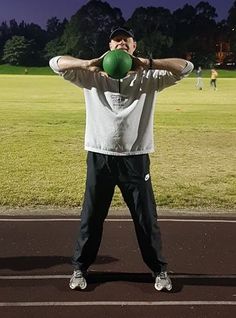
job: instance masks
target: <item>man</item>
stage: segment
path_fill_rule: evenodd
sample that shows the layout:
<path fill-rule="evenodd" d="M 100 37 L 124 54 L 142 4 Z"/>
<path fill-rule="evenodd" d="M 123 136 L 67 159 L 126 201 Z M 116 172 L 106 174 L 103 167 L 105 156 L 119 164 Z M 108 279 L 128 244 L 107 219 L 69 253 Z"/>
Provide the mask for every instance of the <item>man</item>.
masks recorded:
<path fill-rule="evenodd" d="M 217 90 L 216 82 L 218 75 L 218 71 L 217 73 L 216 69 L 212 69 L 211 72 L 211 77 L 210 84 L 212 88 L 213 86 L 214 90 Z"/>
<path fill-rule="evenodd" d="M 164 289 L 171 290 L 172 286 L 171 281 L 167 273 L 167 264 L 162 255 L 161 236 L 157 219 L 156 206 L 151 182 L 149 166 L 149 153 L 154 152 L 153 139 L 153 116 L 156 92 L 174 84 L 192 71 L 193 64 L 185 60 L 176 58 L 166 59 L 152 59 L 133 57 L 136 46 L 133 31 L 120 27 L 111 32 L 109 45 L 111 50 L 118 49 L 126 51 L 132 56 L 134 68 L 126 77 L 120 80 L 110 78 L 101 69 L 102 57 L 89 60 L 84 60 L 68 56 L 58 56 L 50 60 L 50 66 L 57 73 L 78 86 L 84 89 L 86 109 L 86 123 L 85 148 L 88 152 L 87 161 L 87 176 L 85 193 L 81 216 L 80 230 L 73 258 L 74 271 L 69 284 L 71 289 L 79 288 L 84 290 L 87 286 L 86 275 L 89 266 L 95 261 L 101 241 L 104 221 L 107 215 L 116 185 L 119 187 L 132 216 L 139 245 L 143 259 L 155 276 L 155 289 L 160 290 Z"/>
<path fill-rule="evenodd" d="M 200 65 L 196 71 L 197 80 L 196 85 L 197 89 L 202 90 L 203 88 L 203 84 L 202 73 L 202 69 Z"/>

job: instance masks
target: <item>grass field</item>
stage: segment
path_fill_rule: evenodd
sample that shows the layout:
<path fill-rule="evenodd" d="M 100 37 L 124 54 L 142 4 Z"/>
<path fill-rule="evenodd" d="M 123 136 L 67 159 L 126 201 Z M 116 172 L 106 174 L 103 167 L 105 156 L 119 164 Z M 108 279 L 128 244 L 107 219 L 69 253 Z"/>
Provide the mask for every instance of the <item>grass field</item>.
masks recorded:
<path fill-rule="evenodd" d="M 53 75 L 53 72 L 49 66 L 43 67 L 30 67 L 18 66 L 14 66 L 6 64 L 0 64 L 0 74 L 17 75 L 25 75 L 25 70 L 27 70 L 27 74 L 32 75 Z"/>
<path fill-rule="evenodd" d="M 0 64 L 0 74 L 15 75 L 25 75 L 25 69 L 27 69 L 28 74 L 31 75 L 52 75 L 54 74 L 50 67 L 49 66 L 41 67 L 27 67 L 27 68 L 23 66 L 14 66 L 6 64 Z M 236 71 L 234 70 L 227 70 L 223 69 L 218 71 L 221 78 L 236 78 Z M 203 69 L 202 74 L 203 78 L 207 78 L 206 79 L 210 77 L 211 71 L 208 69 Z M 193 79 L 196 75 L 194 71 L 188 76 Z"/>
<path fill-rule="evenodd" d="M 85 121 L 84 101 L 82 91 L 69 83 L 56 76 L 6 75 L 0 75 L 0 167 L 0 206 L 16 207 L 21 206 L 39 206 L 44 205 L 66 207 L 80 206 L 83 198 L 85 178 L 85 163 L 86 153 L 83 149 L 83 144 Z M 162 92 L 159 96 L 155 119 L 155 132 L 156 152 L 151 155 L 152 165 L 152 177 L 156 198 L 159 206 L 171 208 L 235 209 L 236 203 L 236 172 L 235 168 L 236 158 L 236 79 L 230 78 L 218 78 L 218 91 L 211 90 L 209 86 L 209 80 L 205 78 L 205 87 L 203 91 L 195 90 L 195 79 L 188 78 L 179 84 Z M 118 190 L 113 201 L 113 206 L 119 207 L 125 206 Z"/>

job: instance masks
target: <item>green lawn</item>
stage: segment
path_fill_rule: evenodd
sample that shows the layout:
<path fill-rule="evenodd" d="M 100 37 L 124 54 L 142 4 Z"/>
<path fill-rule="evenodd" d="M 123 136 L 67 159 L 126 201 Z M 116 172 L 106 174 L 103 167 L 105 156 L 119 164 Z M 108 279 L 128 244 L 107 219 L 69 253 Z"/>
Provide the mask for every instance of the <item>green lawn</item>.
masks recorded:
<path fill-rule="evenodd" d="M 6 64 L 0 64 L 0 74 L 19 75 L 25 75 L 25 72 L 30 75 L 52 75 L 53 73 L 53 72 L 49 66 L 41 67 L 31 67 L 17 66 L 13 66 Z"/>
<path fill-rule="evenodd" d="M 217 69 L 218 75 L 219 73 L 219 78 L 236 78 L 236 71 L 234 70 Z M 209 79 L 211 75 L 211 70 L 207 69 L 203 69 L 202 73 L 202 77 L 206 79 L 208 78 Z M 190 75 L 189 77 L 191 78 L 196 77 L 196 74 L 194 70 Z"/>
<path fill-rule="evenodd" d="M 45 205 L 67 207 L 81 206 L 85 180 L 85 162 L 86 154 L 83 148 L 83 144 L 85 121 L 84 101 L 82 91 L 76 87 L 56 76 L 33 76 L 29 75 L 20 76 L 14 75 L 0 75 L 0 167 L 0 205 L 9 207 L 26 206 L 38 206 Z M 164 207 L 175 208 L 235 209 L 236 203 L 236 174 L 235 170 L 236 156 L 236 95 L 235 91 L 236 79 L 230 78 L 218 78 L 218 91 L 211 90 L 209 86 L 209 80 L 205 78 L 205 87 L 203 91 L 195 90 L 195 79 L 188 78 L 179 84 L 162 92 L 158 99 L 155 121 L 155 130 L 156 152 L 151 155 L 152 165 L 152 178 L 156 197 L 159 205 Z M 112 205 L 118 207 L 125 204 L 117 190 Z"/>
<path fill-rule="evenodd" d="M 25 75 L 25 70 L 27 69 L 28 76 L 29 75 L 52 75 L 54 74 L 50 67 L 49 66 L 39 67 L 30 67 L 18 66 L 14 66 L 7 64 L 0 64 L 0 74 L 17 75 Z M 222 78 L 236 78 L 236 70 L 228 70 L 220 69 L 219 71 L 218 69 L 219 77 Z M 202 74 L 203 78 L 210 78 L 211 72 L 209 69 L 203 69 Z M 190 74 L 189 78 L 193 78 L 197 76 L 196 75 L 194 71 Z"/>

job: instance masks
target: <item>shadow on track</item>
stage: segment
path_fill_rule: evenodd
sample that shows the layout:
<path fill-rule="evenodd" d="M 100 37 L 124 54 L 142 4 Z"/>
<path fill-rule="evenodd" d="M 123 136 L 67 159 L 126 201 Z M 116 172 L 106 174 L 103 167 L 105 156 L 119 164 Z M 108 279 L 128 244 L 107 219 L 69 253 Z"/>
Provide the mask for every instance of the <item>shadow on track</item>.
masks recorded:
<path fill-rule="evenodd" d="M 59 265 L 67 264 L 71 265 L 71 258 L 66 256 L 20 256 L 18 257 L 14 257 L 0 258 L 0 270 L 3 269 L 9 269 L 15 271 L 28 271 L 36 269 L 44 269 Z M 99 255 L 96 260 L 95 264 L 107 264 L 112 263 L 118 261 L 118 259 L 110 256 L 104 255 Z"/>
<path fill-rule="evenodd" d="M 185 286 L 213 286 L 236 287 L 236 275 L 230 275 L 226 276 L 220 275 L 217 278 L 216 275 L 192 274 L 180 274 L 175 273 L 170 275 L 172 280 L 173 285 L 173 289 L 169 293 L 177 293 L 181 291 Z M 148 283 L 153 283 L 154 279 L 150 273 L 139 273 L 117 272 L 97 272 L 90 272 L 87 278 L 88 284 L 88 289 L 85 291 L 91 291 L 95 289 L 100 285 L 110 282 L 120 282 L 124 281 L 127 282 L 131 282 L 143 284 Z M 180 277 L 182 276 L 188 276 L 186 277 Z"/>

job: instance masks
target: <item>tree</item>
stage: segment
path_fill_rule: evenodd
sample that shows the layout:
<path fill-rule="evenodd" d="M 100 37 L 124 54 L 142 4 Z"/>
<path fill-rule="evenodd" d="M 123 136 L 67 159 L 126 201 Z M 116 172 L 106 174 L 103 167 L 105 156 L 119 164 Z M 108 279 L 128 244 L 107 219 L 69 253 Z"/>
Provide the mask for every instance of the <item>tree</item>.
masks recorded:
<path fill-rule="evenodd" d="M 6 43 L 4 47 L 4 50 L 3 61 L 12 65 L 21 65 L 28 66 L 32 65 L 33 61 L 33 57 L 35 53 L 34 50 L 34 45 L 33 41 L 26 40 L 23 36 L 13 36 L 11 40 L 10 38 Z"/>
<path fill-rule="evenodd" d="M 25 24 L 24 28 L 22 28 L 20 35 L 25 37 L 26 39 L 30 40 L 34 40 L 36 47 L 37 50 L 43 50 L 47 42 L 47 35 L 46 31 L 36 24 L 32 23 L 28 24 Z"/>
<path fill-rule="evenodd" d="M 135 32 L 136 39 L 139 40 L 145 36 L 150 33 L 154 33 L 158 31 L 166 35 L 172 35 L 173 31 L 174 24 L 173 23 L 171 14 L 169 10 L 161 7 L 148 7 L 146 8 L 142 7 L 138 7 L 134 12 L 131 17 L 127 22 L 126 25 L 134 30 Z"/>
<path fill-rule="evenodd" d="M 151 7 L 145 8 L 141 7 L 136 9 L 131 17 L 127 22 L 126 25 L 134 30 L 135 36 L 138 43 L 138 51 L 141 55 L 146 56 L 155 56 L 161 57 L 167 54 L 173 43 L 173 39 L 172 36 L 174 27 L 173 20 L 171 14 L 169 10 L 161 7 Z"/>
<path fill-rule="evenodd" d="M 121 10 L 116 8 L 111 8 L 109 4 L 100 0 L 90 0 L 86 5 L 82 6 L 80 10 L 74 15 L 66 26 L 65 31 L 63 34 L 62 39 L 63 42 L 66 46 L 66 52 L 74 56 L 78 56 L 82 58 L 87 58 L 87 59 L 96 57 L 104 53 L 108 48 L 108 42 L 107 40 L 109 36 L 111 28 L 115 25 L 123 25 L 125 21 L 122 16 Z"/>
<path fill-rule="evenodd" d="M 216 54 L 217 32 L 218 32 L 217 25 L 215 19 L 217 16 L 216 9 L 207 2 L 201 1 L 196 7 L 196 14 L 194 22 L 192 32 L 193 30 L 193 37 L 194 41 L 192 44 L 192 49 L 195 53 L 193 61 L 204 67 L 208 67 L 214 65 L 216 61 Z"/>
<path fill-rule="evenodd" d="M 6 22 L 2 22 L 2 24 L 0 26 L 0 60 L 2 59 L 3 51 L 4 46 L 7 40 L 11 37 L 8 26 Z"/>
<path fill-rule="evenodd" d="M 15 19 L 11 19 L 13 20 L 10 20 L 9 25 L 10 33 L 13 35 L 19 35 L 19 29 L 18 24 Z"/>
<path fill-rule="evenodd" d="M 213 20 L 218 16 L 216 12 L 216 9 L 207 2 L 203 1 L 202 1 L 198 3 L 195 8 L 196 8 L 196 14 L 202 18 L 203 19 L 209 20 Z"/>
<path fill-rule="evenodd" d="M 177 9 L 177 10 L 173 12 L 173 17 L 175 24 L 174 48 L 174 54 L 178 56 L 186 55 L 187 53 L 192 52 L 192 48 L 193 28 L 194 22 L 196 15 L 196 10 L 193 6 L 186 4 L 183 8 Z"/>
<path fill-rule="evenodd" d="M 47 42 L 47 36 L 46 31 L 39 26 L 33 23 L 27 24 L 23 21 L 18 24 L 14 19 L 10 21 L 9 26 L 5 23 L 2 23 L 0 27 L 0 58 L 3 62 L 3 49 L 7 41 L 13 38 L 14 36 L 23 37 L 27 43 L 31 52 L 27 58 L 25 63 L 29 63 L 33 65 L 42 65 L 46 63 L 43 60 L 43 50 Z M 19 57 L 17 55 L 17 60 Z M 7 59 L 8 61 L 8 56 Z"/>
<path fill-rule="evenodd" d="M 194 64 L 204 66 L 202 67 L 207 67 L 211 64 L 215 64 L 216 57 L 215 53 L 217 38 L 217 25 L 215 21 L 216 16 L 216 9 L 207 2 L 202 1 L 197 4 L 195 8 L 187 4 L 181 9 L 176 10 L 173 14 L 174 19 L 176 27 L 176 30 L 174 40 L 175 55 L 180 56 L 184 56 L 191 55 Z"/>
<path fill-rule="evenodd" d="M 47 33 L 47 37 L 49 41 L 56 39 L 62 36 L 63 33 L 66 25 L 68 23 L 67 19 L 64 19 L 63 22 L 59 22 L 61 21 L 56 17 L 51 17 L 47 22 L 46 31 Z"/>
<path fill-rule="evenodd" d="M 229 9 L 229 13 L 227 21 L 229 26 L 233 29 L 236 29 L 236 1 L 234 1 L 233 6 Z"/>
<path fill-rule="evenodd" d="M 164 56 L 166 51 L 173 45 L 173 41 L 172 38 L 162 34 L 162 33 L 158 31 L 158 32 L 150 34 L 138 41 L 138 52 L 141 56 L 156 57 L 160 57 Z"/>
<path fill-rule="evenodd" d="M 64 55 L 66 54 L 65 50 L 65 46 L 61 39 L 60 38 L 56 38 L 47 43 L 44 50 L 44 57 L 47 61 L 53 57 L 59 55 Z"/>
<path fill-rule="evenodd" d="M 234 54 L 235 61 L 236 59 L 236 1 L 234 1 L 233 5 L 230 9 L 229 11 L 229 15 L 227 20 L 229 28 L 230 36 L 230 43 L 231 49 Z"/>

